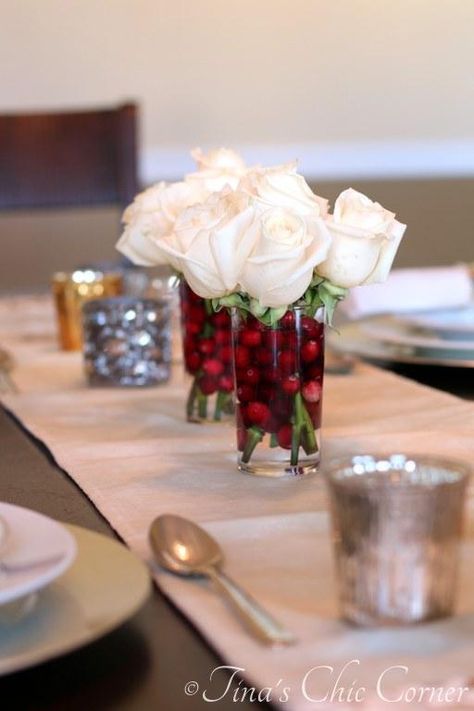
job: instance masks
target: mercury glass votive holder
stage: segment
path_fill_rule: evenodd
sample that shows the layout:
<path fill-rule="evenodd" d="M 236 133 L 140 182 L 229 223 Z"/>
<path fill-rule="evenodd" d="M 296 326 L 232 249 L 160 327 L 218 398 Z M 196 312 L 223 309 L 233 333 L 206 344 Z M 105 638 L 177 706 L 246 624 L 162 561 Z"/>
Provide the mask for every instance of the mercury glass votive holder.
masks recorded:
<path fill-rule="evenodd" d="M 151 386 L 167 381 L 170 375 L 171 350 L 170 303 L 168 298 L 153 299 L 130 297 L 118 297 L 91 301 L 83 305 L 84 354 L 85 372 L 91 385 L 134 386 Z"/>
<path fill-rule="evenodd" d="M 450 615 L 454 607 L 457 578 L 459 545 L 462 529 L 464 502 L 470 467 L 461 463 L 442 459 L 401 455 L 358 456 L 336 464 L 325 473 L 329 490 L 335 552 L 336 575 L 342 618 L 358 625 L 403 625 L 436 619 Z"/>
<path fill-rule="evenodd" d="M 104 272 L 92 269 L 85 268 L 69 272 L 58 272 L 53 275 L 52 282 L 52 289 L 56 307 L 61 348 L 68 351 L 81 350 L 83 341 L 82 334 L 82 305 L 88 300 L 119 295 L 123 293 L 123 275 L 119 272 Z"/>

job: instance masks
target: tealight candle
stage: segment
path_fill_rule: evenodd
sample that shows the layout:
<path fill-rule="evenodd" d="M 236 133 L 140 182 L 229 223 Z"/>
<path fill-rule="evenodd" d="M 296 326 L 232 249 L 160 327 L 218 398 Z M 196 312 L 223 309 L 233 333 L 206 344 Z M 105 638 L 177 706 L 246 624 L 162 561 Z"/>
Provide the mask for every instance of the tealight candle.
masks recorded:
<path fill-rule="evenodd" d="M 118 272 L 104 272 L 91 269 L 79 269 L 70 273 L 60 272 L 54 274 L 52 281 L 52 289 L 56 304 L 59 332 L 60 345 L 63 350 L 80 350 L 82 346 L 82 314 L 81 309 L 84 302 L 101 297 L 106 297 L 120 295 L 123 291 L 123 275 Z"/>

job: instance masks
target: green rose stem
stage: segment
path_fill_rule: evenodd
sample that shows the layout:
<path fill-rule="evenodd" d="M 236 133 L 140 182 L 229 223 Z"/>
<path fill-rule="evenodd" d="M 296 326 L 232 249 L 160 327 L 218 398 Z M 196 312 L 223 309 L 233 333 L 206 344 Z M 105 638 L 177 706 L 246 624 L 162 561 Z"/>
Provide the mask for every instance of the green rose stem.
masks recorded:
<path fill-rule="evenodd" d="M 220 421 L 222 417 L 222 413 L 227 411 L 232 396 L 230 393 L 219 391 L 217 395 L 214 416 L 214 421 Z"/>
<path fill-rule="evenodd" d="M 242 454 L 241 461 L 244 463 L 248 463 L 255 448 L 259 442 L 261 442 L 265 433 L 264 430 L 257 427 L 250 427 L 247 431 L 247 438 L 246 442 L 245 447 Z"/>
<path fill-rule="evenodd" d="M 291 447 L 291 457 L 290 462 L 292 466 L 297 466 L 299 457 L 299 446 L 303 446 L 305 453 L 309 455 L 318 451 L 318 447 L 314 430 L 310 416 L 305 406 L 300 392 L 295 394 L 294 403 L 294 418 Z"/>
<path fill-rule="evenodd" d="M 195 377 L 189 392 L 186 405 L 186 412 L 188 420 L 193 418 L 194 411 L 198 388 L 197 377 Z"/>
<path fill-rule="evenodd" d="M 208 396 L 204 395 L 197 385 L 197 396 L 198 410 L 198 414 L 201 419 L 207 419 L 207 412 Z"/>

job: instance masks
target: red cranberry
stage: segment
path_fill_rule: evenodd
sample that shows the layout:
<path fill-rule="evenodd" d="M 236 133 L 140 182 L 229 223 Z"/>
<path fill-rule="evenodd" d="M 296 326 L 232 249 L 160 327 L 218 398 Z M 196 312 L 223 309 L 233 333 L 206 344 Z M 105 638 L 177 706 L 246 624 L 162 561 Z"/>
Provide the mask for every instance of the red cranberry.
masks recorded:
<path fill-rule="evenodd" d="M 279 446 L 285 449 L 291 449 L 292 443 L 292 434 L 293 428 L 291 424 L 284 424 L 278 429 L 277 436 Z"/>
<path fill-rule="evenodd" d="M 313 340 L 309 340 L 302 346 L 301 351 L 301 358 L 304 363 L 308 363 L 314 361 L 318 356 L 320 352 L 320 345 L 317 341 Z"/>
<path fill-rule="evenodd" d="M 304 368 L 304 379 L 311 380 L 322 380 L 322 368 L 319 362 L 311 365 Z"/>
<path fill-rule="evenodd" d="M 215 342 L 213 338 L 201 338 L 198 343 L 198 347 L 200 352 L 205 355 L 210 355 L 213 353 L 215 346 Z"/>
<path fill-rule="evenodd" d="M 193 306 L 189 309 L 189 313 L 188 317 L 191 322 L 196 323 L 202 325 L 206 318 L 206 314 L 204 309 L 197 306 Z"/>
<path fill-rule="evenodd" d="M 321 402 L 307 402 L 306 407 L 310 416 L 312 422 L 315 429 L 319 429 L 321 425 Z"/>
<path fill-rule="evenodd" d="M 260 378 L 260 372 L 255 368 L 251 367 L 246 369 L 242 375 L 242 379 L 247 383 L 251 385 L 255 385 L 259 382 Z"/>
<path fill-rule="evenodd" d="M 232 392 L 234 388 L 234 384 L 232 376 L 228 375 L 221 375 L 218 382 L 218 389 L 223 392 Z"/>
<path fill-rule="evenodd" d="M 201 362 L 201 357 L 198 352 L 194 351 L 187 354 L 185 359 L 187 368 L 191 373 L 195 373 L 199 369 Z"/>
<path fill-rule="evenodd" d="M 300 387 L 300 381 L 298 376 L 294 375 L 290 375 L 290 376 L 283 379 L 282 384 L 282 390 L 288 395 L 295 395 L 298 391 Z"/>
<path fill-rule="evenodd" d="M 314 380 L 312 380 L 305 383 L 302 388 L 302 394 L 304 399 L 308 402 L 312 403 L 319 402 L 321 395 L 322 391 L 322 387 L 321 383 Z"/>
<path fill-rule="evenodd" d="M 308 316 L 303 316 L 301 320 L 301 328 L 305 339 L 311 339 L 315 340 L 320 336 L 322 325 L 317 323 L 315 320 Z"/>
<path fill-rule="evenodd" d="M 231 334 L 229 330 L 220 329 L 215 331 L 214 338 L 217 344 L 222 345 L 230 345 L 231 341 Z"/>
<path fill-rule="evenodd" d="M 256 352 L 256 358 L 258 363 L 262 365 L 270 365 L 273 360 L 273 356 L 272 352 L 261 346 Z"/>
<path fill-rule="evenodd" d="M 251 385 L 243 384 L 238 386 L 236 391 L 238 402 L 247 402 L 251 401 L 254 397 L 255 392 Z"/>
<path fill-rule="evenodd" d="M 221 348 L 219 352 L 219 358 L 225 363 L 230 363 L 232 360 L 232 347 L 226 345 Z"/>
<path fill-rule="evenodd" d="M 273 398 L 275 394 L 274 392 L 274 388 L 272 384 L 260 384 L 258 390 L 258 398 L 260 401 L 269 402 Z"/>
<path fill-rule="evenodd" d="M 295 351 L 289 350 L 283 350 L 279 355 L 279 365 L 283 373 L 290 373 L 296 370 L 296 355 Z"/>
<path fill-rule="evenodd" d="M 217 384 L 217 380 L 215 377 L 208 375 L 203 375 L 199 380 L 199 387 L 201 391 L 205 395 L 210 395 L 216 392 L 218 386 Z"/>
<path fill-rule="evenodd" d="M 194 321 L 186 321 L 184 327 L 186 335 L 187 336 L 195 336 L 199 334 L 201 330 L 202 326 L 202 324 Z"/>
<path fill-rule="evenodd" d="M 284 334 L 284 344 L 286 348 L 292 349 L 296 349 L 298 345 L 298 339 L 297 335 L 295 331 L 291 331 Z"/>
<path fill-rule="evenodd" d="M 269 329 L 264 332 L 263 337 L 263 343 L 268 350 L 278 351 L 282 347 L 284 340 L 283 334 L 280 330 L 276 329 Z"/>
<path fill-rule="evenodd" d="M 261 344 L 262 338 L 262 333 L 258 330 L 250 329 L 246 329 L 242 331 L 240 338 L 242 345 L 252 348 L 257 347 Z"/>
<path fill-rule="evenodd" d="M 295 317 L 293 312 L 291 311 L 287 311 L 280 320 L 279 324 L 280 324 L 281 327 L 285 329 L 289 329 L 293 327 L 295 322 Z"/>
<path fill-rule="evenodd" d="M 275 366 L 265 368 L 262 372 L 262 376 L 264 380 L 270 383 L 275 383 L 279 380 L 281 375 L 281 371 Z"/>
<path fill-rule="evenodd" d="M 268 406 L 261 402 L 257 401 L 254 401 L 249 403 L 246 414 L 248 419 L 251 423 L 259 426 L 263 426 L 270 416 L 270 412 Z"/>
<path fill-rule="evenodd" d="M 208 359 L 203 362 L 202 367 L 205 374 L 210 375 L 216 377 L 222 374 L 224 367 L 223 363 L 216 359 Z"/>
<path fill-rule="evenodd" d="M 229 315 L 226 310 L 222 310 L 218 312 L 211 315 L 210 320 L 213 325 L 218 328 L 228 327 L 230 320 Z"/>
<path fill-rule="evenodd" d="M 238 345 L 235 349 L 235 362 L 236 368 L 243 368 L 247 367 L 250 361 L 250 355 L 248 350 L 246 347 Z"/>

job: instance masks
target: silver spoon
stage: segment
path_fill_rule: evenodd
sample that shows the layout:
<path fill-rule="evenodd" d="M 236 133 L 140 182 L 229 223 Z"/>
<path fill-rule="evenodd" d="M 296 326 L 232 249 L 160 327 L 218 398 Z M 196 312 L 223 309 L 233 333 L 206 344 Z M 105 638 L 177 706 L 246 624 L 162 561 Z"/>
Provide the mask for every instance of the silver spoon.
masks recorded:
<path fill-rule="evenodd" d="M 239 616 L 241 621 L 263 644 L 293 644 L 296 640 L 295 636 L 272 617 L 247 593 L 221 571 L 220 566 L 223 561 L 223 554 L 217 542 L 203 529 L 191 521 L 175 515 L 166 514 L 156 518 L 150 528 L 149 538 L 157 562 L 163 567 L 174 573 L 185 576 L 197 575 L 209 578 L 213 583 L 217 591 L 230 602 Z"/>

